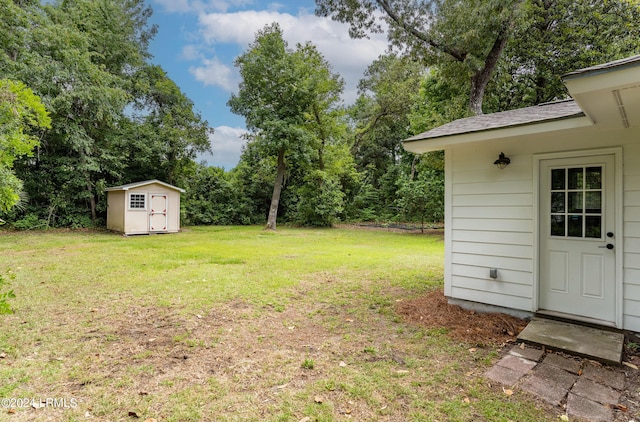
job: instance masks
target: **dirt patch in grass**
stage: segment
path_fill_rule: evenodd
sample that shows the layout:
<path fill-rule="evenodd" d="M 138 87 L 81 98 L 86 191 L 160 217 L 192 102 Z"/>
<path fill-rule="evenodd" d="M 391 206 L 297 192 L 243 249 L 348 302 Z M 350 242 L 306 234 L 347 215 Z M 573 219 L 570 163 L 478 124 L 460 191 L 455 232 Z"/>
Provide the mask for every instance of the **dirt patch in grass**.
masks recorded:
<path fill-rule="evenodd" d="M 126 297 L 60 316 L 56 323 L 65 327 L 63 339 L 50 339 L 37 345 L 38 353 L 18 351 L 0 363 L 15 368 L 37 365 L 25 385 L 30 394 L 53 394 L 57 397 L 73 397 L 80 406 L 74 409 L 16 409 L 10 420 L 18 421 L 91 419 L 96 420 L 128 420 L 152 418 L 167 421 L 224 420 L 313 420 L 402 421 L 430 414 L 436 420 L 445 420 L 452 414 L 463 420 L 484 419 L 473 415 L 502 395 L 484 390 L 482 373 L 493 348 L 469 354 L 466 348 L 450 344 L 443 332 L 427 333 L 419 327 L 411 328 L 394 317 L 394 303 L 406 304 L 401 291 L 390 286 L 372 301 L 370 296 L 356 297 L 350 292 L 337 291 L 335 297 L 314 296 L 315 290 L 301 289 L 286 306 L 251 303 L 238 299 L 195 313 L 176 307 L 143 304 L 133 298 Z"/>
<path fill-rule="evenodd" d="M 409 321 L 433 328 L 445 328 L 449 336 L 455 340 L 473 344 L 485 345 L 490 344 L 501 344 L 515 341 L 517 336 L 526 326 L 526 321 L 515 317 L 500 313 L 479 313 L 461 308 L 460 306 L 449 304 L 442 291 L 438 289 L 418 298 L 399 302 L 396 310 Z"/>

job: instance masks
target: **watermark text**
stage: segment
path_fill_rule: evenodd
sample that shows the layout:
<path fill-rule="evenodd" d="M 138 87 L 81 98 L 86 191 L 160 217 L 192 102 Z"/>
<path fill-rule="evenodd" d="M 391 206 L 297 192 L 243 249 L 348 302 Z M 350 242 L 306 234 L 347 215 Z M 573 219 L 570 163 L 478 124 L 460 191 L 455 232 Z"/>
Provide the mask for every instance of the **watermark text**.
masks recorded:
<path fill-rule="evenodd" d="M 32 407 L 37 409 L 42 408 L 71 409 L 78 407 L 78 400 L 75 398 L 49 397 L 44 398 L 25 397 L 21 398 L 0 398 L 0 408 L 9 409 L 25 408 Z"/>

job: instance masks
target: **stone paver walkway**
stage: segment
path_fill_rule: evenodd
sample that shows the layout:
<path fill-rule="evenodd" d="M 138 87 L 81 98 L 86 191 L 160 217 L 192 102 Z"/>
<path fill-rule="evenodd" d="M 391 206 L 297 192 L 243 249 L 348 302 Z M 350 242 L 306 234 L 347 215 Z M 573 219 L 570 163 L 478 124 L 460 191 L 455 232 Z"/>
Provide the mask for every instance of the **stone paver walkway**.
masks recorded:
<path fill-rule="evenodd" d="M 526 347 L 522 344 L 514 347 L 485 374 L 487 378 L 509 387 L 522 389 L 555 406 L 566 406 L 566 412 L 569 417 L 588 421 L 613 422 L 614 410 L 625 388 L 625 373 L 603 366 L 599 366 L 587 360 L 568 358 L 552 353 L 545 354 L 542 350 Z"/>

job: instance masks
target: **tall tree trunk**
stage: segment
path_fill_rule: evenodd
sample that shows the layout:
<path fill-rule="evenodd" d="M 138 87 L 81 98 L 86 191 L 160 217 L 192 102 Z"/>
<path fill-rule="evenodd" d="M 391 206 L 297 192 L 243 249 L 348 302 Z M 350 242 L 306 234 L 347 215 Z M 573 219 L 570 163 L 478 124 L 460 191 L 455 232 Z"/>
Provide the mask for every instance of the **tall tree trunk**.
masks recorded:
<path fill-rule="evenodd" d="M 413 181 L 415 176 L 416 170 L 416 166 L 419 155 L 418 154 L 414 154 L 411 166 L 410 178 L 408 179 L 411 181 Z"/>
<path fill-rule="evenodd" d="M 97 221 L 96 199 L 93 190 L 91 174 L 87 169 L 83 172 L 86 182 L 86 189 L 88 193 L 89 199 L 89 206 L 91 214 L 92 222 L 94 225 Z M 87 158 L 85 152 L 80 152 L 80 160 L 83 167 L 86 167 Z"/>
<path fill-rule="evenodd" d="M 96 225 L 97 219 L 96 200 L 92 187 L 91 182 L 87 182 L 87 190 L 90 196 L 90 206 L 92 222 Z"/>
<path fill-rule="evenodd" d="M 491 75 L 495 69 L 505 47 L 508 39 L 512 22 L 505 24 L 499 33 L 491 49 L 484 62 L 483 67 L 476 72 L 471 79 L 471 86 L 469 102 L 469 110 L 475 115 L 483 115 L 482 107 L 483 99 L 486 87 L 490 80 Z"/>
<path fill-rule="evenodd" d="M 324 151 L 326 144 L 327 137 L 322 123 L 323 123 L 318 109 L 318 105 L 315 103 L 312 105 L 315 119 L 318 126 L 318 134 L 321 142 L 318 151 L 318 164 L 319 170 L 323 171 L 325 170 L 324 157 Z"/>
<path fill-rule="evenodd" d="M 284 180 L 285 170 L 285 165 L 284 158 L 285 150 L 281 148 L 278 152 L 277 163 L 277 173 L 272 196 L 271 204 L 269 212 L 267 224 L 265 228 L 267 230 L 276 230 L 276 222 L 279 203 L 282 188 Z"/>

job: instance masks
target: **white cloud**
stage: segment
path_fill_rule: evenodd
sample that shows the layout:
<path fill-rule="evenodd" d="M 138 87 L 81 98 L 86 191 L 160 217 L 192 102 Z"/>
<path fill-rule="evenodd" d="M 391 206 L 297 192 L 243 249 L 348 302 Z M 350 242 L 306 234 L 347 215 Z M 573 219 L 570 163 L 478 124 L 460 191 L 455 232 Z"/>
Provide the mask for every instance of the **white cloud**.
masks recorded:
<path fill-rule="evenodd" d="M 209 153 L 203 155 L 197 158 L 200 160 L 206 161 L 208 165 L 222 167 L 228 170 L 234 167 L 238 164 L 242 149 L 246 142 L 241 136 L 247 132 L 245 128 L 235 128 L 227 126 L 221 126 L 214 128 L 214 134 L 209 136 L 213 154 Z"/>
<path fill-rule="evenodd" d="M 205 85 L 217 86 L 230 93 L 238 84 L 237 71 L 221 62 L 218 58 L 215 57 L 211 59 L 201 59 L 202 66 L 193 66 L 189 68 L 189 72 L 194 75 L 194 77 Z"/>
<path fill-rule="evenodd" d="M 203 58 L 202 54 L 198 46 L 193 44 L 189 44 L 182 47 L 181 58 L 188 61 L 195 60 Z"/>
<path fill-rule="evenodd" d="M 201 26 L 201 33 L 205 41 L 210 44 L 221 43 L 231 43 L 246 46 L 254 40 L 255 33 L 266 25 L 277 21 L 286 34 L 286 28 L 291 27 L 295 25 L 296 18 L 288 13 L 280 13 L 273 11 L 263 11 L 249 10 L 240 12 L 228 13 L 215 13 L 201 14 L 199 17 L 199 22 Z"/>

